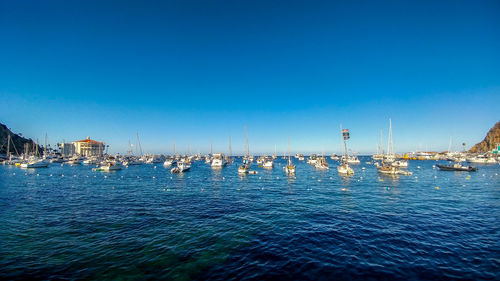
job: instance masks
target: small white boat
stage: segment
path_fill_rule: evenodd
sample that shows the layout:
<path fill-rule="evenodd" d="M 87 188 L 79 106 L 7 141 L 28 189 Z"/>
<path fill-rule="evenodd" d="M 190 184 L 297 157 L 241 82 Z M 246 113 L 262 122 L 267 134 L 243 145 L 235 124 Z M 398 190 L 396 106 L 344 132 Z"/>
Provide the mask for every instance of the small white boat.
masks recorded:
<path fill-rule="evenodd" d="M 328 163 L 327 163 L 325 158 L 323 157 L 318 157 L 316 161 L 315 166 L 317 169 L 324 170 L 328 170 L 329 168 Z"/>
<path fill-rule="evenodd" d="M 357 156 L 353 155 L 352 156 L 348 156 L 347 159 L 347 163 L 350 164 L 360 164 L 360 161 Z"/>
<path fill-rule="evenodd" d="M 96 165 L 100 163 L 101 162 L 98 158 L 92 157 L 91 158 L 85 159 L 82 163 L 82 164 L 87 165 Z"/>
<path fill-rule="evenodd" d="M 291 164 L 289 164 L 284 167 L 286 174 L 291 175 L 295 174 L 296 170 L 296 169 L 295 165 Z"/>
<path fill-rule="evenodd" d="M 311 154 L 308 160 L 307 161 L 308 164 L 312 165 L 316 165 L 317 159 L 318 158 L 316 154 Z"/>
<path fill-rule="evenodd" d="M 263 165 L 264 161 L 264 160 L 266 156 L 261 156 L 257 158 L 256 163 L 259 165 Z"/>
<path fill-rule="evenodd" d="M 191 167 L 191 165 L 189 161 L 179 161 L 178 163 L 177 161 L 177 166 L 171 169 L 171 173 L 181 173 L 189 171 Z"/>
<path fill-rule="evenodd" d="M 167 158 L 164 162 L 163 164 L 165 167 L 169 167 L 177 163 L 175 159 L 171 158 Z"/>
<path fill-rule="evenodd" d="M 342 175 L 354 175 L 354 170 L 347 164 L 349 163 L 341 163 L 337 168 L 338 173 Z"/>
<path fill-rule="evenodd" d="M 391 163 L 391 164 L 393 167 L 404 168 L 408 168 L 408 161 L 404 160 L 396 160 Z"/>
<path fill-rule="evenodd" d="M 21 163 L 20 166 L 22 168 L 47 168 L 49 164 L 49 162 L 42 159 L 32 158 L 30 159 L 29 159 L 27 163 Z"/>
<path fill-rule="evenodd" d="M 71 158 L 65 163 L 72 165 L 80 165 L 82 162 L 82 158 L 78 157 L 79 156 L 75 156 Z"/>
<path fill-rule="evenodd" d="M 180 171 L 181 172 L 185 172 L 190 170 L 191 166 L 191 164 L 187 161 L 182 161 L 184 162 L 180 162 L 176 165 L 179 167 Z"/>
<path fill-rule="evenodd" d="M 468 158 L 467 161 L 471 163 L 486 164 L 493 164 L 497 162 L 494 157 L 488 157 L 483 155 L 479 155 L 479 156 Z"/>
<path fill-rule="evenodd" d="M 249 171 L 249 166 L 245 164 L 244 164 L 238 167 L 238 173 L 241 174 L 247 174 Z"/>
<path fill-rule="evenodd" d="M 262 166 L 263 168 L 272 169 L 273 167 L 273 160 L 269 158 L 265 158 L 263 164 L 262 162 Z"/>
<path fill-rule="evenodd" d="M 378 172 L 383 173 L 381 174 L 398 175 L 412 175 L 412 173 L 408 171 L 404 171 L 400 170 L 400 168 L 391 164 L 385 163 L 379 164 L 377 161 L 376 165 Z"/>
<path fill-rule="evenodd" d="M 211 167 L 214 168 L 221 168 L 227 165 L 227 163 L 223 154 L 221 153 L 217 153 L 213 155 L 213 158 L 211 163 Z"/>
<path fill-rule="evenodd" d="M 94 171 L 114 171 L 121 170 L 123 166 L 121 162 L 117 161 L 106 161 L 106 162 L 97 168 L 91 169 Z"/>

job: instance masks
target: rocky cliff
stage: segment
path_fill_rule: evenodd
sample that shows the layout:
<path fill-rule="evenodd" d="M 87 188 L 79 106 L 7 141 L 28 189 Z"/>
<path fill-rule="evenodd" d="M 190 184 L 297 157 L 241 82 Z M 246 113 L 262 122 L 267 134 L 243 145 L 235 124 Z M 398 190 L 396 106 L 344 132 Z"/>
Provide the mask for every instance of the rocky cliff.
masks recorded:
<path fill-rule="evenodd" d="M 12 154 L 16 154 L 16 149 L 19 154 L 20 154 L 24 152 L 24 145 L 27 143 L 31 144 L 30 145 L 30 150 L 34 149 L 33 148 L 33 141 L 30 139 L 25 138 L 18 134 L 13 133 L 10 129 L 8 129 L 6 125 L 0 123 L 0 154 L 6 154 L 7 150 L 7 145 L 8 135 L 10 134 L 12 142 L 10 144 L 10 151 Z M 40 151 L 40 146 L 39 148 L 37 144 L 37 147 Z"/>
<path fill-rule="evenodd" d="M 500 121 L 495 124 L 493 128 L 490 129 L 486 136 L 483 140 L 472 147 L 468 152 L 477 153 L 490 151 L 495 148 L 496 148 L 496 144 L 500 144 Z"/>

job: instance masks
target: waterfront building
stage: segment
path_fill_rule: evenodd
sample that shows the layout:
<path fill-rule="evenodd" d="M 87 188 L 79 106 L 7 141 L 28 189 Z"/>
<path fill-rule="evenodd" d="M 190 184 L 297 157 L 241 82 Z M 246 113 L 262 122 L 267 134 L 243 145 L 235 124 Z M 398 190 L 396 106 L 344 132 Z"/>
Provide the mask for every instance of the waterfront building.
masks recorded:
<path fill-rule="evenodd" d="M 90 136 L 85 139 L 73 142 L 71 143 L 74 145 L 75 149 L 75 153 L 82 156 L 103 156 L 104 150 L 104 143 L 90 139 Z"/>
<path fill-rule="evenodd" d="M 58 144 L 62 156 L 67 157 L 73 156 L 75 153 L 75 147 L 73 143 L 62 143 Z"/>

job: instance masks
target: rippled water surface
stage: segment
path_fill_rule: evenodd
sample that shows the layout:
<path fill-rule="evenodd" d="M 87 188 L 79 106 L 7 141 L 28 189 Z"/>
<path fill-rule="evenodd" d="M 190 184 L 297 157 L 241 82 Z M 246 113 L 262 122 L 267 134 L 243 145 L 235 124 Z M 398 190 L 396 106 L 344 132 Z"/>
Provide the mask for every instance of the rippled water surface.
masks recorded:
<path fill-rule="evenodd" d="M 338 177 L 334 162 L 330 160 L 331 171 L 319 171 L 302 162 L 297 163 L 297 178 L 287 178 L 282 169 L 285 160 L 279 160 L 274 169 L 269 171 L 253 166 L 260 174 L 239 177 L 236 163 L 221 170 L 213 170 L 202 162 L 194 163 L 189 173 L 173 175 L 160 164 L 136 166 L 112 173 L 93 172 L 89 166 L 54 165 L 46 169 L 26 170 L 9 166 L 0 166 L 0 279 L 172 279 L 176 280 L 285 279 L 302 280 L 363 279 L 500 279 L 500 165 L 480 165 L 477 173 L 439 171 L 433 167 L 437 162 L 411 161 L 409 169 L 414 175 L 394 178 L 380 176 L 372 165 L 362 164 L 355 167 L 355 176 L 348 178 Z"/>

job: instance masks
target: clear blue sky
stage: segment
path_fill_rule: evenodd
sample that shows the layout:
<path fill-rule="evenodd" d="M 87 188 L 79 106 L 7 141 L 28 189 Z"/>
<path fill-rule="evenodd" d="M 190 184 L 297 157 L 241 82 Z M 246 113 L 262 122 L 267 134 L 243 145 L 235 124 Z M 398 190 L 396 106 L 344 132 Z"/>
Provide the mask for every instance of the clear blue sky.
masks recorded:
<path fill-rule="evenodd" d="M 193 152 L 207 152 L 212 137 L 215 151 L 226 152 L 230 135 L 234 152 L 241 153 L 245 147 L 243 125 L 247 125 L 251 152 L 273 152 L 275 143 L 280 151 L 285 151 L 289 134 L 293 152 L 339 152 L 339 124 L 351 130 L 350 148 L 360 153 L 370 153 L 376 149 L 380 128 L 384 129 L 384 144 L 390 117 L 392 121 L 395 151 L 446 150 L 452 135 L 456 149 L 462 141 L 470 145 L 481 140 L 489 129 L 500 119 L 500 1 L 174 1 L 0 1 L 0 120 L 16 132 L 41 141 L 47 132 L 51 143 L 81 139 L 87 136 L 107 142 L 113 152 L 124 152 L 138 131 L 145 152 L 171 152 L 174 137 L 179 151 L 186 151 L 189 141 Z"/>

